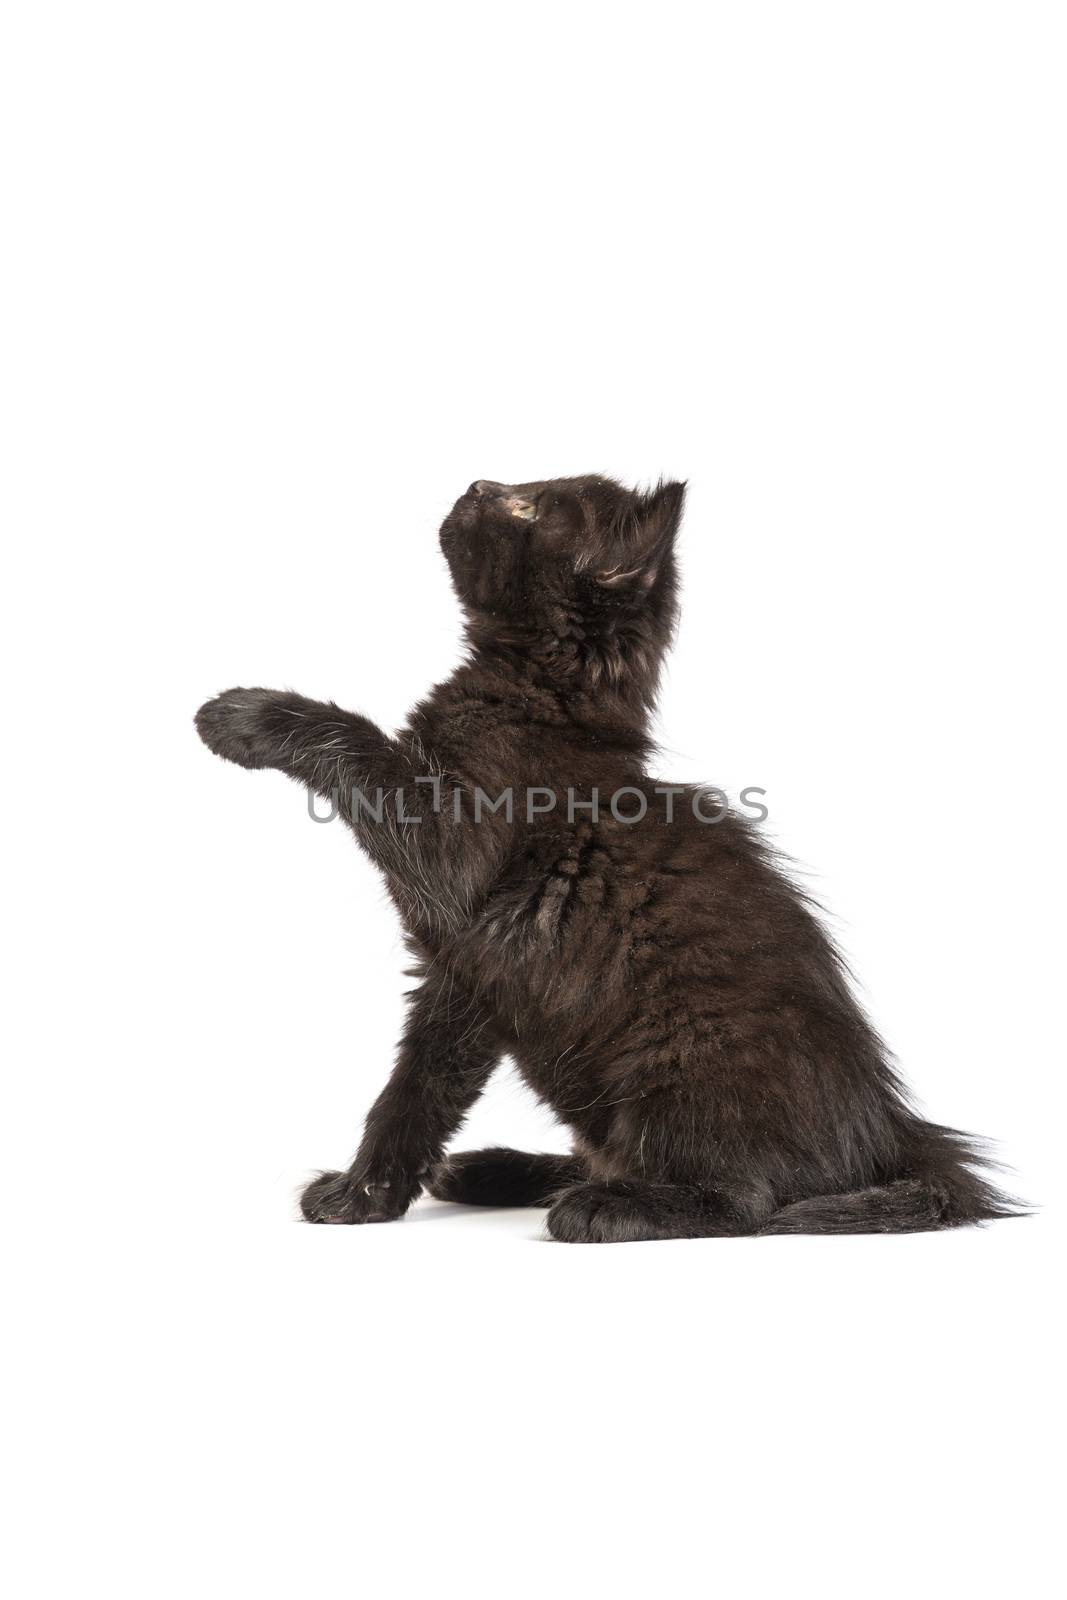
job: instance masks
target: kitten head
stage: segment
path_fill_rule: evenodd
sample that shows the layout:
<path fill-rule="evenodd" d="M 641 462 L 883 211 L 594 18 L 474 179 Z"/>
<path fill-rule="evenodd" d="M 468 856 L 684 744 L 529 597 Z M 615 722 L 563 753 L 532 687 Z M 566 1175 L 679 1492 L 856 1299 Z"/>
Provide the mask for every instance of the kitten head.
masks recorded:
<path fill-rule="evenodd" d="M 675 615 L 676 573 L 673 549 L 685 493 L 684 483 L 661 483 L 649 492 L 633 491 L 606 477 L 591 476 L 509 485 L 478 479 L 458 500 L 441 528 L 441 544 L 475 642 L 522 647 L 569 672 L 583 671 L 595 681 L 621 682 L 628 669 L 654 678 L 660 655 L 669 641 Z"/>

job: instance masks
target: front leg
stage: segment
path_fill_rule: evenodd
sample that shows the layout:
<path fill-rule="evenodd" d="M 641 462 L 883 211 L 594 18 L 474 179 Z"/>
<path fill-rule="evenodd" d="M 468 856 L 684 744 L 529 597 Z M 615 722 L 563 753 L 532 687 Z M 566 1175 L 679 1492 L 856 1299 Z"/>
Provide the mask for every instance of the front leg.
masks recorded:
<path fill-rule="evenodd" d="M 287 691 L 235 688 L 204 704 L 195 716 L 201 738 L 215 753 L 244 767 L 277 769 L 331 802 L 370 856 L 401 890 L 411 910 L 432 926 L 440 926 L 450 906 L 441 881 L 448 871 L 449 852 L 441 828 L 441 816 L 424 786 L 441 781 L 424 774 L 410 753 L 364 716 Z"/>
<path fill-rule="evenodd" d="M 347 1172 L 326 1172 L 304 1189 L 300 1206 L 307 1221 L 350 1224 L 393 1220 L 402 1216 L 420 1192 L 428 1172 L 441 1161 L 447 1143 L 482 1090 L 498 1059 L 490 1016 L 472 996 L 464 995 L 452 978 L 429 976 L 414 995 L 394 1074 L 369 1113 L 359 1150 Z"/>
<path fill-rule="evenodd" d="M 362 784 L 391 784 L 403 781 L 407 769 L 398 747 L 370 719 L 328 703 L 315 701 L 293 692 L 254 688 L 234 688 L 203 704 L 194 718 L 199 735 L 208 747 L 223 758 L 247 768 L 271 768 L 285 772 L 324 796 Z"/>

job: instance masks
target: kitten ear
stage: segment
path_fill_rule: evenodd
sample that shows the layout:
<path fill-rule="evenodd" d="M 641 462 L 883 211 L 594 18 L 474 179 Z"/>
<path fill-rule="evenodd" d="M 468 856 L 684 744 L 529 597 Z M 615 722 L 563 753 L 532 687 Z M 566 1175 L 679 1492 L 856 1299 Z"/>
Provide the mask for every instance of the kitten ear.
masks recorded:
<path fill-rule="evenodd" d="M 607 589 L 649 590 L 655 582 L 663 562 L 670 552 L 680 523 L 686 490 L 685 482 L 662 482 L 646 494 L 635 496 L 631 517 L 613 552 L 617 557 L 615 563 L 594 573 L 596 584 Z"/>

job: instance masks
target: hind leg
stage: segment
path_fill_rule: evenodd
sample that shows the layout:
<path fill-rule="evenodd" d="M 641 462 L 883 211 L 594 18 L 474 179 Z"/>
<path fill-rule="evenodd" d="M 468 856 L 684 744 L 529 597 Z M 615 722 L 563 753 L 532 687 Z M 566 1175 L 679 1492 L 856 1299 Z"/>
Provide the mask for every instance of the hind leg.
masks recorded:
<path fill-rule="evenodd" d="M 766 1210 L 756 1197 L 716 1191 L 695 1186 L 629 1178 L 605 1182 L 579 1183 L 564 1191 L 553 1203 L 546 1218 L 549 1235 L 562 1242 L 579 1243 L 630 1242 L 682 1238 L 745 1236 L 758 1232 Z"/>
<path fill-rule="evenodd" d="M 756 1234 L 777 1208 L 773 1189 L 751 1149 L 739 1160 L 736 1141 L 723 1140 L 723 1114 L 710 1093 L 698 1081 L 681 1090 L 653 1090 L 622 1100 L 603 1136 L 589 1152 L 589 1181 L 577 1184 L 557 1197 L 548 1214 L 547 1226 L 550 1236 L 563 1242 L 602 1243 L 683 1238 L 746 1236 Z"/>
<path fill-rule="evenodd" d="M 434 1168 L 426 1184 L 431 1195 L 441 1200 L 477 1205 L 498 1206 L 544 1206 L 565 1187 L 579 1182 L 585 1175 L 585 1165 L 579 1158 L 560 1155 L 532 1154 L 504 1148 L 455 1153 Z"/>

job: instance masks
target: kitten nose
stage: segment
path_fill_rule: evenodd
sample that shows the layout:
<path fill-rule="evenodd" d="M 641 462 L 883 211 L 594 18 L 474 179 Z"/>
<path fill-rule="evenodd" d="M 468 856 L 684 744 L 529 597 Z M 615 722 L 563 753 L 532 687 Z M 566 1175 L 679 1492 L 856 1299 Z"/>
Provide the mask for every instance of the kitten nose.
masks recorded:
<path fill-rule="evenodd" d="M 475 496 L 480 497 L 503 491 L 505 486 L 490 480 L 476 480 L 470 486 L 469 492 Z"/>

